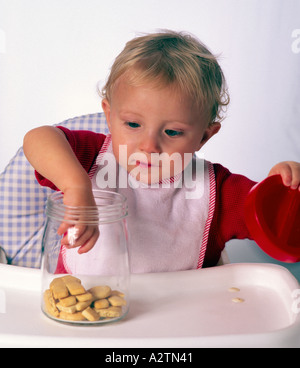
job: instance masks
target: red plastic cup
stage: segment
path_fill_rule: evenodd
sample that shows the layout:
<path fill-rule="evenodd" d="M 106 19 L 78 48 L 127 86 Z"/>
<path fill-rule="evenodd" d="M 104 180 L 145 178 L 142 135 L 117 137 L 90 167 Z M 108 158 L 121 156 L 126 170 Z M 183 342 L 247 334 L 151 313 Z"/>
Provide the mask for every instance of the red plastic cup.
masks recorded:
<path fill-rule="evenodd" d="M 269 177 L 252 188 L 246 200 L 245 209 L 245 220 L 250 234 L 263 251 L 273 258 L 283 262 L 300 262 L 300 194 L 299 190 L 293 190 L 283 184 L 280 174 Z"/>

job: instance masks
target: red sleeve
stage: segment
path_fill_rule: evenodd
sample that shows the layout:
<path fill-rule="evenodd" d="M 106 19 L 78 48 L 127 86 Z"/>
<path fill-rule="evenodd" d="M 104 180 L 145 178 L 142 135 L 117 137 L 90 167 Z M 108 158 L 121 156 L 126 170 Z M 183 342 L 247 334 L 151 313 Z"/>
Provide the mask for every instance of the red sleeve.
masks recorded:
<path fill-rule="evenodd" d="M 214 164 L 214 168 L 216 183 L 216 201 L 214 214 L 211 225 L 206 253 L 204 263 L 204 267 L 214 266 L 218 261 L 227 241 L 234 239 L 251 239 L 251 237 L 246 226 L 244 218 L 244 210 L 245 200 L 250 190 L 256 183 L 244 176 L 230 173 L 230 171 L 219 164 Z"/>
<path fill-rule="evenodd" d="M 89 131 L 79 130 L 81 131 L 71 130 L 60 126 L 56 128 L 61 129 L 64 133 L 77 158 L 87 173 L 90 171 L 96 159 L 106 137 L 105 135 Z M 36 177 L 38 181 L 42 186 L 46 186 L 52 189 L 57 190 L 59 189 L 51 182 L 47 179 L 36 172 Z"/>

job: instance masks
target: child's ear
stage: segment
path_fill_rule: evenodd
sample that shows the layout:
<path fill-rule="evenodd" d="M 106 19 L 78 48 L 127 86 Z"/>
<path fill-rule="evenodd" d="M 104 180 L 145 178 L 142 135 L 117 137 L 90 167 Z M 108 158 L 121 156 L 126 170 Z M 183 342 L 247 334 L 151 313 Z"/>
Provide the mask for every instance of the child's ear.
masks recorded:
<path fill-rule="evenodd" d="M 110 127 L 111 127 L 110 116 L 110 105 L 108 100 L 107 99 L 103 99 L 102 102 L 102 108 L 106 117 L 106 119 L 108 126 L 109 130 L 111 130 Z"/>
<path fill-rule="evenodd" d="M 203 137 L 201 141 L 199 146 L 199 150 L 201 149 L 206 142 L 216 134 L 218 133 L 221 127 L 221 125 L 219 122 L 215 122 L 211 124 L 210 124 L 205 131 L 203 135 Z"/>

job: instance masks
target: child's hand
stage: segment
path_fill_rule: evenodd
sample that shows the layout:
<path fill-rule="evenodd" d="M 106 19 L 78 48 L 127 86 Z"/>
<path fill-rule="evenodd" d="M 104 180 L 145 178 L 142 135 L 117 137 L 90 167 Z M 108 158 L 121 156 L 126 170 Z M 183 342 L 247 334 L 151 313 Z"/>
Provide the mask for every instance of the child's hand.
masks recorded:
<path fill-rule="evenodd" d="M 278 174 L 282 176 L 283 184 L 289 187 L 291 187 L 291 189 L 297 189 L 297 187 L 300 192 L 300 163 L 291 161 L 285 161 L 287 162 L 282 162 L 275 165 L 270 171 L 268 176 L 274 175 Z"/>
<path fill-rule="evenodd" d="M 64 235 L 61 244 L 69 248 L 79 247 L 78 253 L 80 254 L 85 253 L 92 249 L 96 242 L 99 236 L 99 225 L 89 225 L 81 224 L 80 221 L 85 221 L 84 215 L 84 211 L 80 211 L 82 212 L 82 217 L 78 218 L 79 224 L 70 224 L 64 221 L 60 226 L 58 230 L 58 235 Z M 64 205 L 75 207 L 96 206 L 92 191 L 86 188 L 71 188 L 64 191 Z M 96 221 L 99 219 L 96 215 L 94 221 Z M 68 216 L 66 213 L 66 219 Z"/>
<path fill-rule="evenodd" d="M 74 153 L 65 135 L 65 133 L 56 127 L 48 126 L 36 128 L 27 133 L 24 138 L 23 149 L 27 158 L 34 168 L 43 176 L 49 180 L 64 193 L 64 204 L 67 206 L 76 207 L 95 206 L 95 202 L 90 179 Z M 85 225 L 79 222 L 86 219 L 83 212 L 79 217 L 74 219 L 79 223 L 67 224 L 68 214 L 65 215 L 65 220 L 60 226 L 58 230 L 59 235 L 64 235 L 61 244 L 71 247 L 80 247 L 78 253 L 84 253 L 90 250 L 95 244 L 99 236 L 99 230 L 97 225 Z M 98 220 L 96 215 L 95 222 Z"/>

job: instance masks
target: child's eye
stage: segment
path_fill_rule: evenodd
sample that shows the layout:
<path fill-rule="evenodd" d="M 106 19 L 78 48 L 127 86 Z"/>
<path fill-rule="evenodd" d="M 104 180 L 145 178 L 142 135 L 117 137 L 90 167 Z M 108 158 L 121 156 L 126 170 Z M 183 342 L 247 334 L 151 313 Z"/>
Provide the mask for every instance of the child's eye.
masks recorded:
<path fill-rule="evenodd" d="M 133 122 L 127 122 L 126 124 L 131 128 L 136 128 L 140 127 L 140 124 Z"/>
<path fill-rule="evenodd" d="M 173 137 L 181 136 L 184 133 L 181 131 L 179 131 L 168 129 L 166 130 L 165 131 L 165 132 L 168 136 Z"/>

